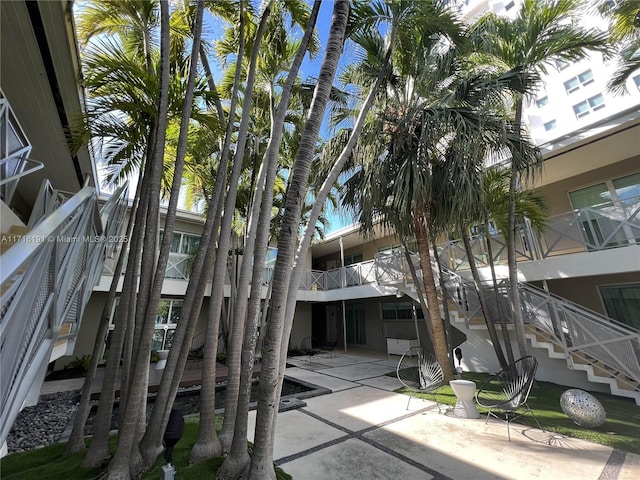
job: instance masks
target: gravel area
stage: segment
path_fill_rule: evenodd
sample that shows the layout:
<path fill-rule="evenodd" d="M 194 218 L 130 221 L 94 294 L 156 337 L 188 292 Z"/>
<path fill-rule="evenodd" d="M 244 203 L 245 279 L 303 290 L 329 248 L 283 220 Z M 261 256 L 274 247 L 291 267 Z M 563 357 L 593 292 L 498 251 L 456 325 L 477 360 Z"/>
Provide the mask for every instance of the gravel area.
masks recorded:
<path fill-rule="evenodd" d="M 24 408 L 18 416 L 16 421 L 7 438 L 8 453 L 15 453 L 42 447 L 59 442 L 77 408 L 80 398 L 80 390 L 41 395 L 37 405 Z M 184 415 L 199 413 L 200 406 L 199 389 L 184 392 L 177 397 L 173 406 Z M 284 396 L 311 390 L 311 388 L 291 382 L 285 381 L 282 394 Z M 89 415 L 85 430 L 86 435 L 92 435 L 95 415 L 95 407 Z M 224 389 L 216 392 L 216 405 L 224 405 Z M 118 409 L 115 405 L 112 420 L 112 429 L 117 429 Z M 149 418 L 153 405 L 151 398 L 147 408 L 147 415 Z M 257 389 L 253 388 L 252 393 L 252 401 L 256 401 Z"/>
<path fill-rule="evenodd" d="M 65 430 L 77 408 L 80 397 L 80 391 L 76 390 L 40 396 L 39 403 L 34 406 L 24 408 L 19 414 L 7 438 L 8 453 L 16 453 L 57 443 Z"/>

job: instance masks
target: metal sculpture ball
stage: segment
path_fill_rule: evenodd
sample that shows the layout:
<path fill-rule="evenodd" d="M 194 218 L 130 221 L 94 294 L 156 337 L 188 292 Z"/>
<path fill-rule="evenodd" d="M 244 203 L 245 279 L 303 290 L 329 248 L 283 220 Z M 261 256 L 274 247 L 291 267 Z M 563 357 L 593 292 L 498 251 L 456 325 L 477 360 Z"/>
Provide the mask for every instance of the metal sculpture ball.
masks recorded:
<path fill-rule="evenodd" d="M 575 423 L 580 426 L 591 428 L 600 426 L 606 421 L 606 413 L 604 407 L 594 396 L 587 392 L 579 389 L 569 389 L 562 394 L 560 400 L 560 405 L 564 413 Z"/>

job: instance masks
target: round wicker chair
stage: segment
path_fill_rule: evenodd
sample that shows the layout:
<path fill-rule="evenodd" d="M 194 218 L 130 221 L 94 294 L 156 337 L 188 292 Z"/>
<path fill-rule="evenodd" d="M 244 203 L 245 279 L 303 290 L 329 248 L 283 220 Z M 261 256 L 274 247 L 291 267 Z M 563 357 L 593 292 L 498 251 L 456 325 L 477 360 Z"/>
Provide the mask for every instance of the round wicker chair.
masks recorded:
<path fill-rule="evenodd" d="M 412 347 L 404 353 L 399 362 L 397 368 L 397 377 L 402 384 L 408 389 L 410 394 L 406 409 L 408 409 L 411 398 L 416 393 L 427 393 L 431 395 L 436 403 L 440 413 L 440 405 L 434 393 L 444 383 L 444 375 L 441 367 L 437 361 L 422 347 Z"/>
<path fill-rule="evenodd" d="M 526 413 L 531 413 L 540 430 L 543 430 L 527 403 L 528 396 L 535 379 L 535 375 L 537 368 L 537 360 L 532 356 L 527 356 L 519 359 L 481 385 L 476 394 L 476 403 L 488 410 L 487 423 L 491 416 L 507 422 L 508 437 L 510 441 L 510 423 Z"/>

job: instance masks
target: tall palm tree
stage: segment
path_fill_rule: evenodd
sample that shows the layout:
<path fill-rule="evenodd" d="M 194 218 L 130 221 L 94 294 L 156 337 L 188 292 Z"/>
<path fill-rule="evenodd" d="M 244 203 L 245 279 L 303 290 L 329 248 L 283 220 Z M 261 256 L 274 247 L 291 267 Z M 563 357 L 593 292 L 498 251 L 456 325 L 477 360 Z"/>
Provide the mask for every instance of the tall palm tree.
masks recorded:
<path fill-rule="evenodd" d="M 279 154 L 284 136 L 285 125 L 299 69 L 311 43 L 321 2 L 315 1 L 310 12 L 305 9 L 301 10 L 307 18 L 302 40 L 297 44 L 295 49 L 289 49 L 289 43 L 283 40 L 280 44 L 284 59 L 287 51 L 294 54 L 291 61 L 285 60 L 285 64 L 272 60 L 265 65 L 272 68 L 262 72 L 273 80 L 269 82 L 270 102 L 272 106 L 269 110 L 271 120 L 269 138 L 255 186 L 249 219 L 249 226 L 244 245 L 244 253 L 238 281 L 238 293 L 234 306 L 234 316 L 246 322 L 242 338 L 236 338 L 237 344 L 232 346 L 232 350 L 239 348 L 241 356 L 241 367 L 239 372 L 238 394 L 234 405 L 225 404 L 225 415 L 228 407 L 235 415 L 233 427 L 233 436 L 229 453 L 218 473 L 220 478 L 234 478 L 247 469 L 250 459 L 246 448 L 248 407 L 250 396 L 257 336 L 257 332 L 262 292 L 262 281 L 270 230 L 269 226 L 272 215 L 274 188 L 280 158 Z M 273 81 L 283 69 L 288 73 L 276 106 Z"/>
<path fill-rule="evenodd" d="M 278 242 L 278 253 L 272 281 L 272 291 L 265 343 L 265 351 L 260 376 L 258 407 L 254 440 L 254 448 L 248 478 L 253 480 L 266 479 L 275 479 L 273 464 L 274 432 L 274 422 L 280 395 L 279 369 L 284 317 L 291 271 L 302 207 L 312 160 L 314 156 L 318 137 L 342 51 L 349 12 L 349 2 L 344 0 L 335 0 L 332 19 L 324 58 L 320 69 L 312 103 L 300 142 L 287 194 L 284 219 Z"/>
<path fill-rule="evenodd" d="M 158 216 L 158 203 L 154 200 L 160 197 L 160 179 L 164 153 L 165 135 L 168 114 L 169 66 L 169 6 L 167 0 L 160 0 L 161 38 L 160 59 L 160 80 L 159 99 L 156 134 L 154 140 L 154 159 L 147 167 L 149 171 L 147 214 L 152 218 L 145 230 L 144 246 L 140 271 L 140 292 L 150 288 L 153 274 L 153 263 L 155 259 L 155 238 L 157 231 L 157 223 L 152 220 Z M 125 479 L 130 477 L 130 467 L 129 462 L 134 445 L 134 440 L 137 439 L 136 430 L 140 416 L 141 398 L 146 395 L 148 356 L 142 344 L 136 363 L 141 367 L 139 373 L 132 380 L 124 418 L 120 425 L 117 447 L 107 473 L 107 479 Z M 142 310 L 145 311 L 145 302 L 143 301 Z M 152 332 L 149 332 L 149 346 Z"/>
<path fill-rule="evenodd" d="M 394 82 L 391 66 L 393 54 L 400 64 L 406 65 L 411 62 L 403 52 L 413 51 L 416 47 L 421 48 L 439 39 L 455 42 L 459 39 L 461 32 L 460 24 L 448 8 L 447 2 L 435 1 L 425 2 L 401 1 L 355 2 L 349 28 L 350 39 L 362 48 L 362 68 L 356 71 L 350 69 L 342 76 L 345 81 L 361 85 L 362 91 L 362 104 L 356 109 L 355 120 L 351 128 L 346 128 L 335 137 L 344 137 L 335 155 L 336 159 L 315 197 L 315 202 L 307 220 L 296 254 L 293 273 L 290 281 L 291 288 L 297 288 L 303 269 L 303 260 L 313 237 L 313 231 L 320 215 L 324 204 L 340 175 L 353 157 L 355 148 L 367 150 L 358 143 L 375 100 L 383 91 L 388 82 Z M 295 311 L 296 299 L 291 295 L 286 302 L 285 339 L 290 335 Z M 287 344 L 283 341 L 281 353 L 280 376 L 283 380 Z M 375 138 L 370 138 L 361 143 L 365 145 Z M 362 88 L 362 79 L 370 86 Z M 338 121 L 344 116 L 337 114 Z M 382 36 L 384 30 L 387 36 Z"/>
<path fill-rule="evenodd" d="M 478 63 L 489 64 L 500 72 L 520 71 L 525 95 L 533 92 L 540 83 L 540 77 L 555 60 L 574 62 L 585 58 L 589 51 L 606 49 L 606 38 L 602 32 L 590 31 L 579 26 L 578 14 L 583 3 L 579 0 L 523 0 L 516 16 L 512 19 L 489 13 L 479 19 L 472 27 L 471 31 L 477 51 L 475 56 Z M 535 167 L 540 165 L 539 161 L 531 163 L 515 148 L 511 152 L 510 207 L 507 234 L 510 294 L 511 307 L 520 355 L 525 356 L 528 351 L 524 328 L 524 321 L 518 286 L 516 250 L 515 251 L 516 222 L 515 197 L 521 181 L 526 181 L 528 176 L 535 173 Z M 522 129 L 523 93 L 515 92 L 513 98 L 515 126 L 517 131 Z"/>

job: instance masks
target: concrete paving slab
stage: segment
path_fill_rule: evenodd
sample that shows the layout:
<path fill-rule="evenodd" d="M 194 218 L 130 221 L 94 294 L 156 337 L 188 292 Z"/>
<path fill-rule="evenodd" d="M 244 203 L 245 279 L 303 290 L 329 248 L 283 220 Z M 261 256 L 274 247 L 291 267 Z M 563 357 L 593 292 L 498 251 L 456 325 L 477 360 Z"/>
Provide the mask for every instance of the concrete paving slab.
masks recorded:
<path fill-rule="evenodd" d="M 339 355 L 333 356 L 326 354 L 322 354 L 313 357 L 313 361 L 319 363 L 328 367 L 335 367 L 351 365 L 362 364 L 374 362 L 380 360 L 376 358 L 371 357 L 367 357 L 352 355 Z"/>
<path fill-rule="evenodd" d="M 280 413 L 277 418 L 277 431 L 274 448 L 274 460 L 281 458 L 290 456 L 309 449 L 335 440 L 346 435 L 344 432 L 296 410 Z M 256 411 L 249 412 L 248 434 L 249 440 L 253 442 L 255 426 Z"/>
<path fill-rule="evenodd" d="M 398 479 L 415 480 L 430 479 L 434 477 L 413 466 L 358 439 L 349 439 L 295 460 L 281 464 L 282 468 L 295 479 L 314 480 L 385 480 Z"/>
<path fill-rule="evenodd" d="M 380 360 L 373 362 L 372 363 L 376 365 L 382 365 L 389 368 L 389 372 L 393 371 L 394 372 L 395 372 L 400 359 L 400 357 L 396 357 L 398 358 L 391 358 L 387 360 Z"/>
<path fill-rule="evenodd" d="M 392 423 L 366 434 L 366 438 L 382 444 L 414 460 L 429 466 L 447 477 L 458 479 L 515 479 L 532 478 L 549 479 L 562 478 L 566 479 L 597 480 L 611 453 L 611 448 L 575 439 L 564 439 L 561 445 L 549 445 L 552 434 L 516 424 L 511 425 L 511 442 L 507 440 L 506 424 L 498 421 L 491 421 L 486 425 L 484 419 L 461 419 L 429 411 L 419 415 Z"/>
<path fill-rule="evenodd" d="M 307 370 L 303 368 L 294 367 L 286 368 L 286 376 L 329 389 L 334 392 L 356 387 L 359 385 L 357 383 L 326 375 L 313 370 Z"/>
<path fill-rule="evenodd" d="M 630 453 L 626 453 L 625 461 L 621 469 L 620 475 L 617 480 L 637 480 L 640 476 L 640 455 Z"/>
<path fill-rule="evenodd" d="M 436 403 L 427 401 L 412 402 L 409 412 L 406 410 L 407 396 L 386 391 L 366 386 L 361 386 L 356 388 L 338 392 L 328 395 L 306 399 L 307 405 L 306 410 L 329 421 L 352 431 L 358 431 L 405 415 L 413 411 L 432 406 Z"/>
<path fill-rule="evenodd" d="M 382 376 L 368 379 L 359 380 L 358 383 L 376 388 L 382 389 L 388 391 L 393 391 L 401 387 L 402 385 L 396 377 Z"/>
<path fill-rule="evenodd" d="M 363 363 L 361 364 L 356 364 L 331 368 L 330 369 L 322 370 L 322 373 L 344 379 L 344 380 L 355 381 L 384 375 L 390 371 L 388 367 L 371 363 Z"/>
<path fill-rule="evenodd" d="M 84 384 L 85 378 L 75 378 L 60 380 L 43 382 L 40 394 L 43 395 L 76 390 L 81 390 Z"/>

